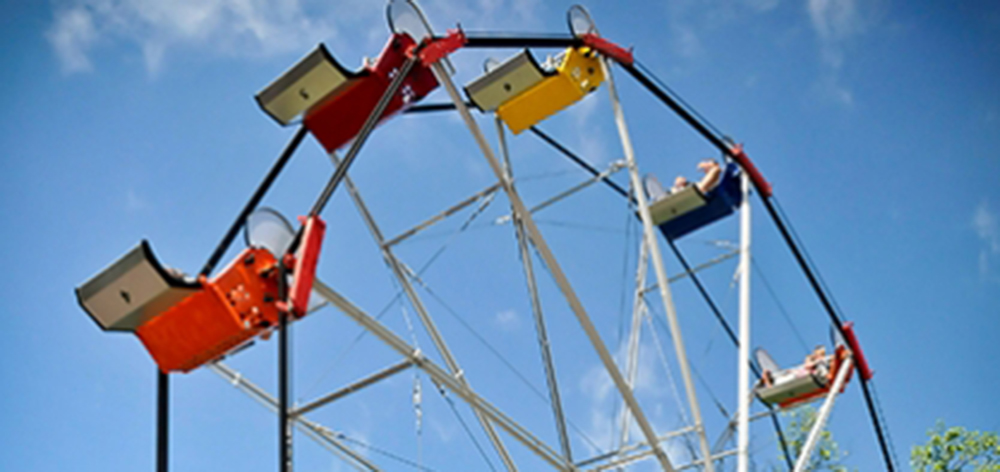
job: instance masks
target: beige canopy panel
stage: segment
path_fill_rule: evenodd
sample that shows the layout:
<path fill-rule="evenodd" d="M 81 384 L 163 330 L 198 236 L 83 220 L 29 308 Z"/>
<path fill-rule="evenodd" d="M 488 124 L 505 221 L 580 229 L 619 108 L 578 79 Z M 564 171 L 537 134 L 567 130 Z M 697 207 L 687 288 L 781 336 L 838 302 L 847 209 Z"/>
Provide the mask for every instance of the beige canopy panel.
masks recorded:
<path fill-rule="evenodd" d="M 105 330 L 122 331 L 133 331 L 150 319 L 171 307 L 198 290 L 201 285 L 171 275 L 156 259 L 147 240 L 142 242 L 104 270 L 87 281 L 76 290 L 79 305 Z"/>
<path fill-rule="evenodd" d="M 337 89 L 363 74 L 349 71 L 342 67 L 332 56 L 322 43 L 309 54 L 255 96 L 261 108 L 270 116 L 282 125 L 287 125 L 294 119 L 308 110 Z"/>
<path fill-rule="evenodd" d="M 687 213 L 706 204 L 706 199 L 702 193 L 693 185 L 688 185 L 682 189 L 669 194 L 664 195 L 651 203 L 649 208 L 653 224 L 659 225 L 669 221 L 679 216 Z"/>
<path fill-rule="evenodd" d="M 555 71 L 545 71 L 535 60 L 527 49 L 510 58 L 471 82 L 464 88 L 473 103 L 481 110 L 485 112 L 495 111 L 501 104 L 511 99 L 541 82 L 545 77 L 553 75 Z"/>

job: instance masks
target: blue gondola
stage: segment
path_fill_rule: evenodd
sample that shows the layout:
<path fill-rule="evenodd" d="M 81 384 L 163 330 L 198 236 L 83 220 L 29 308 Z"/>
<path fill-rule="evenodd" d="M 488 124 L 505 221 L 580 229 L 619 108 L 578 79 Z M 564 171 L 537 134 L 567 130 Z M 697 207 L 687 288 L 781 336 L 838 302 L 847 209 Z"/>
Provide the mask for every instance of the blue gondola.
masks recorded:
<path fill-rule="evenodd" d="M 728 163 L 718 184 L 715 188 L 703 194 L 693 185 L 679 191 L 654 200 L 650 204 L 650 211 L 653 216 L 653 223 L 659 226 L 662 233 L 670 240 L 676 240 L 700 228 L 708 225 L 733 213 L 742 202 L 739 165 L 733 163 Z"/>

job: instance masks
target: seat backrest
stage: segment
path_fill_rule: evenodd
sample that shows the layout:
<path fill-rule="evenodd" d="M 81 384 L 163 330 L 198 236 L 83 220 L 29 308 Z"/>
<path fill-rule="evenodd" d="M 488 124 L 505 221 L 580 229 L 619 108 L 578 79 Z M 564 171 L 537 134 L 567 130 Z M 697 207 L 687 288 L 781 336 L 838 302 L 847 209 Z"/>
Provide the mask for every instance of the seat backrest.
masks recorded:
<path fill-rule="evenodd" d="M 762 370 L 769 371 L 773 374 L 781 370 L 777 362 L 762 348 L 758 348 L 754 350 L 758 365 Z"/>
<path fill-rule="evenodd" d="M 148 242 L 144 239 L 140 244 L 76 289 L 78 303 L 104 330 L 123 331 L 133 331 L 147 321 L 200 289 L 199 283 L 186 281 L 169 273 L 159 262 L 154 255 Z"/>
<path fill-rule="evenodd" d="M 647 197 L 650 201 L 652 203 L 666 195 L 666 193 L 656 176 L 652 174 L 648 174 L 644 177 L 643 181 Z"/>
<path fill-rule="evenodd" d="M 681 189 L 674 192 L 656 201 L 650 205 L 650 212 L 653 220 L 653 224 L 660 225 L 680 216 L 688 213 L 706 204 L 706 197 L 693 185 L 689 185 Z"/>
<path fill-rule="evenodd" d="M 467 94 L 472 102 L 481 110 L 485 112 L 494 111 L 503 103 L 513 98 L 536 85 L 546 77 L 555 73 L 543 70 L 528 50 L 526 49 L 516 55 L 511 57 L 468 84 L 465 88 Z"/>
<path fill-rule="evenodd" d="M 295 118 L 303 113 L 342 86 L 364 74 L 365 68 L 356 73 L 347 70 L 336 61 L 323 44 L 319 44 L 315 49 L 255 96 L 257 102 L 266 113 L 282 125 L 287 125 Z"/>

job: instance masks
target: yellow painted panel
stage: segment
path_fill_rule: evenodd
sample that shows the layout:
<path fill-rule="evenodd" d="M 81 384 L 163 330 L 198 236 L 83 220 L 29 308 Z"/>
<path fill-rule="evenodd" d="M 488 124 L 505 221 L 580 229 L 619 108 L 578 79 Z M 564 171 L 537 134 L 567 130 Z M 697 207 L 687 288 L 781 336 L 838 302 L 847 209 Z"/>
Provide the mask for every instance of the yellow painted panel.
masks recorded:
<path fill-rule="evenodd" d="M 566 52 L 557 70 L 557 74 L 542 81 L 537 85 L 501 105 L 497 110 L 497 115 L 506 123 L 513 133 L 517 134 L 578 101 L 588 93 L 596 89 L 604 80 L 604 76 L 600 61 L 589 48 L 569 49 Z"/>

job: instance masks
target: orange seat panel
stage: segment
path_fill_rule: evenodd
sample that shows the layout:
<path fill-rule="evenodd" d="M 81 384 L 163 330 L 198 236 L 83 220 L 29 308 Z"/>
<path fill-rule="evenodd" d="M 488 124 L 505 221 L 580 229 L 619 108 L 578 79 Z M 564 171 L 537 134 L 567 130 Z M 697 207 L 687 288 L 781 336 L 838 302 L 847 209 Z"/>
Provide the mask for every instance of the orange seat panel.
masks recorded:
<path fill-rule="evenodd" d="M 135 332 L 163 372 L 181 371 L 187 372 L 223 355 L 278 323 L 277 294 L 277 262 L 266 249 L 250 248 L 244 251 L 212 281 L 202 280 L 202 289 L 140 326 Z"/>

